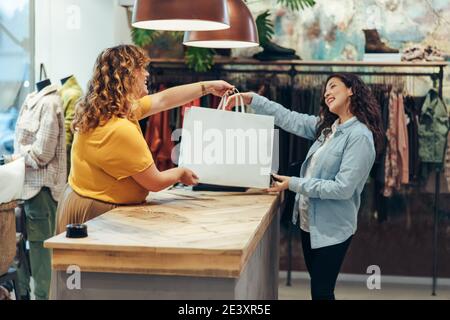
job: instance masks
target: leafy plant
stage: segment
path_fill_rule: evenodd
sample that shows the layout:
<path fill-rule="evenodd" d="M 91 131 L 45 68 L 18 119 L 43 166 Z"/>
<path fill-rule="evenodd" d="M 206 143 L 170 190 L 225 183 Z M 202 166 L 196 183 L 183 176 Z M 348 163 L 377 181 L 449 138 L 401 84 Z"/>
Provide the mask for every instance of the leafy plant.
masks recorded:
<path fill-rule="evenodd" d="M 136 28 L 132 28 L 131 34 L 133 43 L 140 47 L 144 47 L 154 41 L 155 38 L 159 36 L 159 32 L 155 30 L 140 29 Z"/>
<path fill-rule="evenodd" d="M 274 26 L 269 17 L 271 13 L 267 10 L 258 16 L 255 21 L 258 31 L 260 45 L 263 46 L 269 42 L 274 34 Z"/>
<path fill-rule="evenodd" d="M 204 72 L 209 70 L 213 66 L 214 50 L 206 48 L 188 47 L 185 57 L 185 61 L 189 68 L 193 69 L 197 72 Z"/>

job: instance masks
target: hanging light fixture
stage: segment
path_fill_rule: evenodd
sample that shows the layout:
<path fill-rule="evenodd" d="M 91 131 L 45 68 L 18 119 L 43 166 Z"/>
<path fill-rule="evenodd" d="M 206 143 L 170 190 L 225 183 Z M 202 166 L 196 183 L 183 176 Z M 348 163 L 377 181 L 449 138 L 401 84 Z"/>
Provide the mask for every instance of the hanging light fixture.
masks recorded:
<path fill-rule="evenodd" d="M 225 30 L 213 31 L 199 31 L 185 32 L 183 44 L 188 46 L 214 48 L 238 48 L 259 46 L 257 27 L 250 11 L 242 0 L 228 0 L 228 10 L 230 17 L 230 28 Z"/>
<path fill-rule="evenodd" d="M 229 28 L 230 24 L 226 0 L 197 0 L 193 1 L 185 0 L 136 0 L 133 8 L 132 25 L 134 28 L 174 31 L 220 30 Z"/>

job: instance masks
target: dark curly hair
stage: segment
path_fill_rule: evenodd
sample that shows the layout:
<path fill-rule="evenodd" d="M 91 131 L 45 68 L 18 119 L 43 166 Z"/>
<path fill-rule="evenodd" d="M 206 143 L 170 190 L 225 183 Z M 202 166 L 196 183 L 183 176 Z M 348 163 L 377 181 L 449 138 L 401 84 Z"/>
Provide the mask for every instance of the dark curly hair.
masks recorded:
<path fill-rule="evenodd" d="M 319 137 L 324 129 L 331 129 L 332 125 L 339 116 L 331 112 L 325 102 L 325 94 L 326 86 L 331 78 L 338 78 L 343 82 L 347 88 L 351 88 L 353 94 L 350 98 L 350 111 L 358 120 L 366 125 L 373 135 L 376 151 L 378 156 L 383 150 L 384 146 L 385 136 L 381 116 L 381 109 L 376 99 L 367 85 L 362 80 L 359 76 L 351 73 L 337 73 L 329 76 L 326 81 L 323 89 L 320 103 L 321 107 L 319 115 L 320 119 L 317 125 L 317 138 Z M 325 130 L 324 134 L 328 135 L 332 130 Z"/>

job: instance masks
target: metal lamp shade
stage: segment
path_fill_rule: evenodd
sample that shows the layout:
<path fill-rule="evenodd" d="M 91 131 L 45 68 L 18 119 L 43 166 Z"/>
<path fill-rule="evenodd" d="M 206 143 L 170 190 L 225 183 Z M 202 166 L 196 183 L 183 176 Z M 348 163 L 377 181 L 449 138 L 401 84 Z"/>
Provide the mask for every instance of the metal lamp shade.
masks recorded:
<path fill-rule="evenodd" d="M 136 0 L 133 8 L 132 25 L 134 28 L 174 31 L 211 30 L 220 30 L 229 28 L 230 22 L 226 0 L 197 0 L 193 1 L 185 0 Z"/>
<path fill-rule="evenodd" d="M 238 48 L 258 46 L 259 45 L 257 27 L 250 11 L 242 0 L 228 0 L 228 10 L 230 17 L 230 28 L 225 30 L 213 31 L 197 31 L 185 32 L 183 44 L 188 46 L 214 48 Z"/>

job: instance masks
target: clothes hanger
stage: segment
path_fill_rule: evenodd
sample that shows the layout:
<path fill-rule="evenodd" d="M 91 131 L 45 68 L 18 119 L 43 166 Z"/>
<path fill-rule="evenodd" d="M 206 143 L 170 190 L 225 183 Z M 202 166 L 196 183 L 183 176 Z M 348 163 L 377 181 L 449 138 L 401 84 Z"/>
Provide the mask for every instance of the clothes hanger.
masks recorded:
<path fill-rule="evenodd" d="M 38 92 L 39 92 L 46 87 L 50 85 L 51 85 L 51 81 L 48 79 L 44 64 L 42 62 L 40 65 L 40 77 L 39 79 L 40 81 L 36 83 L 36 87 Z M 44 73 L 45 75 L 44 81 L 42 77 Z"/>
<path fill-rule="evenodd" d="M 62 80 L 60 80 L 62 85 L 64 85 L 67 81 L 68 80 L 74 75 L 70 75 L 66 77 L 61 79 Z"/>

